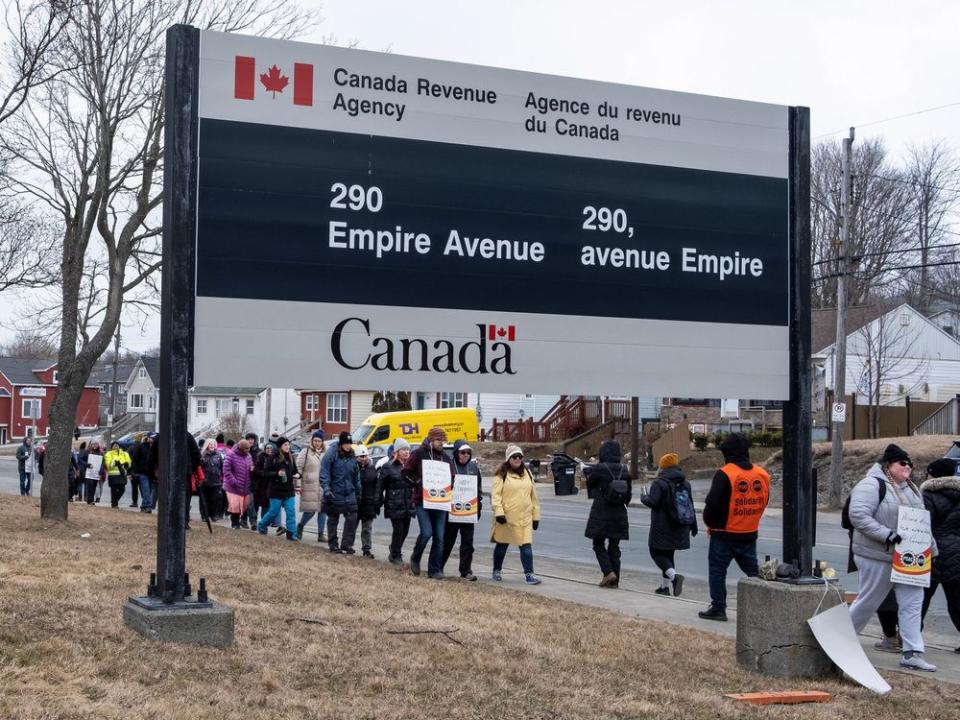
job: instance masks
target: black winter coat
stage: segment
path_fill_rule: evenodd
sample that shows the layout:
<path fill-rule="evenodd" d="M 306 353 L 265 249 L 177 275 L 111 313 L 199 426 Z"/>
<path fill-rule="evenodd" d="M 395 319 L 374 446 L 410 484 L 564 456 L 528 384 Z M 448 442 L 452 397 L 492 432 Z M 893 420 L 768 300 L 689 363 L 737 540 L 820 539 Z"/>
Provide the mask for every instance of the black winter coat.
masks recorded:
<path fill-rule="evenodd" d="M 626 480 L 632 498 L 632 479 L 627 468 L 620 463 L 621 455 L 620 444 L 615 441 L 609 440 L 604 442 L 599 451 L 600 463 L 585 469 L 588 497 L 593 500 L 585 532 L 587 538 L 607 538 L 625 540 L 629 539 L 629 523 L 626 504 L 621 503 L 611 503 L 605 497 L 607 489 L 612 481 L 618 477 Z"/>
<path fill-rule="evenodd" d="M 692 499 L 692 488 L 679 467 L 671 467 L 662 471 L 651 485 L 649 493 L 641 497 L 641 502 L 651 508 L 651 524 L 648 536 L 648 547 L 664 550 L 684 550 L 689 548 L 691 535 L 695 536 L 699 530 L 695 520 L 694 526 L 679 525 L 676 520 L 675 499 L 675 490 L 685 489 Z"/>
<path fill-rule="evenodd" d="M 384 509 L 384 514 L 386 518 L 393 520 L 413 517 L 417 513 L 413 498 L 414 490 L 414 484 L 403 475 L 403 464 L 397 460 L 392 460 L 383 465 L 379 471 L 379 478 L 382 495 L 381 503 Z"/>
<path fill-rule="evenodd" d="M 372 520 L 380 514 L 381 494 L 378 477 L 378 473 L 374 465 L 368 461 L 366 465 L 359 468 L 361 490 L 358 507 L 358 517 L 362 520 Z"/>
<path fill-rule="evenodd" d="M 932 574 L 942 583 L 953 583 L 960 582 L 960 477 L 929 478 L 920 486 L 925 506 L 931 515 L 931 528 L 939 553 L 933 564 Z"/>
<path fill-rule="evenodd" d="M 294 496 L 296 483 L 294 477 L 298 473 L 295 462 L 291 453 L 282 453 L 278 451 L 271 458 L 274 462 L 274 473 L 271 478 L 268 493 L 268 498 L 284 500 Z"/>

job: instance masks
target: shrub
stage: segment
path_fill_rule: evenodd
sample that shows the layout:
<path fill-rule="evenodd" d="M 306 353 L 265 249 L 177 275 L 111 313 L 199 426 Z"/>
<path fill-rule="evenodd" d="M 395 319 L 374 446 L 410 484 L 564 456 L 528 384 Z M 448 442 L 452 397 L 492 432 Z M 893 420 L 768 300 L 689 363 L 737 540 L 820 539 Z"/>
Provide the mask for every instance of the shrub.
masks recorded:
<path fill-rule="evenodd" d="M 693 435 L 693 441 L 694 445 L 698 450 L 702 451 L 706 449 L 709 443 L 709 439 L 707 435 L 702 433 L 697 433 Z"/>

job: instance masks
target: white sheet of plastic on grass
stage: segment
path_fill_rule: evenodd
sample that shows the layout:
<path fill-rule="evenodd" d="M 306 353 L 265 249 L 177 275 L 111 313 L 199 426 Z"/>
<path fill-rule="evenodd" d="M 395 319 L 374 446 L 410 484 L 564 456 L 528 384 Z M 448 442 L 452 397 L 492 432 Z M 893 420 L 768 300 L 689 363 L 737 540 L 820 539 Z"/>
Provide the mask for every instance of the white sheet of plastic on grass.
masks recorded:
<path fill-rule="evenodd" d="M 860 684 L 877 693 L 884 694 L 890 692 L 891 687 L 880 675 L 864 652 L 854 628 L 847 604 L 839 604 L 807 620 L 808 624 L 822 649 L 844 673 Z"/>

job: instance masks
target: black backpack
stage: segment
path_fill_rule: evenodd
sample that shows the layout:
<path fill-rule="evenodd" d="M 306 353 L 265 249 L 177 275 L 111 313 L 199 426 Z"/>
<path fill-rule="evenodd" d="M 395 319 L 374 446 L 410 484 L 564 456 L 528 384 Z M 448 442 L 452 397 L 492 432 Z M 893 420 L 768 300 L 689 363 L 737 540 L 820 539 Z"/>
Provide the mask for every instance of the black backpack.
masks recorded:
<path fill-rule="evenodd" d="M 841 518 L 841 527 L 849 531 L 851 538 L 854 528 L 849 516 L 850 499 L 851 499 L 849 494 L 842 509 Z M 878 505 L 883 502 L 886 494 L 886 482 L 882 480 L 878 479 L 878 490 L 879 500 Z"/>
<path fill-rule="evenodd" d="M 674 513 L 677 523 L 684 526 L 692 526 L 696 524 L 696 516 L 691 494 L 683 487 L 672 489 L 674 509 Z"/>
<path fill-rule="evenodd" d="M 612 472 L 607 466 L 607 469 L 611 476 L 611 481 L 607 487 L 604 494 L 604 499 L 609 503 L 615 505 L 626 505 L 630 499 L 630 486 L 627 480 L 623 479 L 623 468 L 621 466 L 618 472 L 618 476 L 614 478 Z"/>

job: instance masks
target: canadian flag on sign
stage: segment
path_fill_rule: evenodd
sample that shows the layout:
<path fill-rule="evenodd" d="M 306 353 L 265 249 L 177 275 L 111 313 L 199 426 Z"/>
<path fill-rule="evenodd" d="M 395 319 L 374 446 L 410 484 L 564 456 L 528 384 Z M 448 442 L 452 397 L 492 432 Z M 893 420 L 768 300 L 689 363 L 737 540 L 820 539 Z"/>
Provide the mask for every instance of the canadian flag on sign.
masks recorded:
<path fill-rule="evenodd" d="M 235 56 L 235 80 L 234 95 L 236 99 L 254 100 L 257 80 L 256 58 L 244 56 Z M 293 101 L 294 105 L 313 106 L 313 64 L 294 63 L 293 72 Z M 279 93 L 282 97 L 290 79 L 281 67 L 274 64 L 259 74 L 259 80 L 264 92 L 270 93 L 273 99 L 277 99 Z"/>
<path fill-rule="evenodd" d="M 516 335 L 515 326 L 511 325 L 504 327 L 500 327 L 494 324 L 490 324 L 488 327 L 488 338 L 491 342 L 493 341 L 500 340 L 515 341 Z"/>

